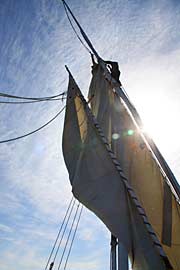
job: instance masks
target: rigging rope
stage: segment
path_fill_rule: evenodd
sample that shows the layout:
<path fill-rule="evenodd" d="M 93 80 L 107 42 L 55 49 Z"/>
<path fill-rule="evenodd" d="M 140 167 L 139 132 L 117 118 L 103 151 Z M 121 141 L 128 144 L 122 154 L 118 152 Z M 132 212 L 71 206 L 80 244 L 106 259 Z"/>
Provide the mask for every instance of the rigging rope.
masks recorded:
<path fill-rule="evenodd" d="M 30 132 L 20 136 L 4 140 L 2 140 L 1 139 L 0 144 L 9 142 L 24 138 L 25 137 L 26 137 L 35 133 L 42 129 L 48 125 L 52 122 L 62 113 L 66 106 L 66 104 L 55 116 L 43 125 L 36 129 Z"/>
<path fill-rule="evenodd" d="M 44 97 L 28 97 L 20 96 L 12 95 L 0 92 L 0 97 L 11 98 L 17 99 L 32 100 L 47 100 L 55 98 L 62 96 L 64 96 L 64 94 L 68 91 L 65 91 L 65 92 L 57 94 L 57 95 L 50 96 Z"/>
<path fill-rule="evenodd" d="M 66 224 L 64 228 L 63 233 L 62 235 L 57 249 L 53 260 L 53 264 L 55 262 L 59 249 L 64 236 L 66 229 L 68 224 L 73 210 L 75 204 L 75 200 L 74 198 L 73 205 L 71 207 L 70 214 L 69 212 L 68 218 L 66 222 Z"/>
<path fill-rule="evenodd" d="M 67 255 L 64 267 L 64 270 L 66 269 L 67 264 L 72 248 L 73 244 L 77 230 L 80 220 L 83 208 L 83 205 L 82 205 L 79 215 L 76 225 L 73 236 L 71 242 L 69 249 L 69 251 Z"/>
<path fill-rule="evenodd" d="M 63 227 L 67 216 L 69 212 L 71 205 L 73 201 L 74 197 L 72 197 L 67 209 L 62 223 L 57 235 L 57 236 L 52 249 L 47 262 L 45 268 L 45 270 L 46 270 L 50 261 L 56 245 L 58 240 Z"/>
<path fill-rule="evenodd" d="M 90 40 L 84 31 L 76 18 L 69 7 L 65 1 L 66 0 L 62 0 L 64 7 L 66 7 L 68 11 L 71 15 L 73 19 L 77 25 L 77 26 L 79 29 L 85 41 L 90 49 L 90 50 L 88 48 L 88 52 L 90 52 L 91 49 L 91 51 L 92 52 L 91 54 L 93 53 L 96 57 L 97 59 L 101 59 L 93 46 Z"/>
<path fill-rule="evenodd" d="M 72 222 L 71 227 L 69 232 L 68 237 L 66 241 L 65 246 L 63 250 L 63 252 L 59 263 L 58 270 L 59 270 L 64 256 L 67 246 L 67 245 L 69 241 L 70 236 L 75 222 L 76 216 L 77 216 L 80 204 L 81 203 L 78 203 L 76 211 Z"/>
<path fill-rule="evenodd" d="M 66 5 L 64 1 L 62 0 L 66 15 L 73 30 L 75 34 L 81 43 L 88 52 L 88 53 L 92 54 L 91 50 L 87 47 L 77 32 L 74 26 L 73 25 L 73 24 L 68 13 Z"/>

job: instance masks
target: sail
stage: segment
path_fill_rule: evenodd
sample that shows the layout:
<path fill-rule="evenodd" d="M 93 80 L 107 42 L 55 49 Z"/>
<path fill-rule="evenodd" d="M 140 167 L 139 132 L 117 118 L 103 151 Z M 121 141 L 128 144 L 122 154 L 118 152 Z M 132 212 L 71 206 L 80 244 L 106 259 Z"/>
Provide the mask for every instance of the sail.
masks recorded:
<path fill-rule="evenodd" d="M 126 106 L 114 89 L 114 85 L 107 80 L 104 70 L 100 65 L 95 65 L 93 71 L 93 76 L 90 87 L 89 94 L 89 98 L 92 97 L 91 102 L 91 108 L 104 133 L 107 138 L 110 145 L 119 161 L 122 168 L 146 213 L 148 218 L 166 253 L 174 269 L 176 270 L 180 269 L 180 206 L 166 181 L 165 176 L 162 171 L 141 134 Z"/>
<path fill-rule="evenodd" d="M 70 74 L 67 101 L 63 138 L 63 152 L 66 165 L 68 170 L 74 196 L 82 203 L 99 217 L 108 228 L 118 239 L 132 256 L 134 264 L 132 269 L 139 270 L 164 270 L 168 269 L 165 264 L 162 258 L 158 253 L 150 235 L 147 230 L 142 218 L 132 200 L 122 179 L 109 154 L 101 137 L 98 132 L 96 127 L 88 113 L 89 108 L 71 75 Z"/>
<path fill-rule="evenodd" d="M 66 165 L 68 170 L 74 196 L 97 215 L 106 225 L 109 229 L 116 237 L 120 237 L 128 251 L 130 248 L 130 233 L 127 224 L 129 224 L 129 218 L 127 198 L 127 194 L 122 182 L 119 180 L 119 176 L 96 133 L 88 118 L 84 108 L 84 105 L 81 99 L 79 90 L 70 74 L 69 82 L 65 120 L 63 136 L 63 152 Z"/>

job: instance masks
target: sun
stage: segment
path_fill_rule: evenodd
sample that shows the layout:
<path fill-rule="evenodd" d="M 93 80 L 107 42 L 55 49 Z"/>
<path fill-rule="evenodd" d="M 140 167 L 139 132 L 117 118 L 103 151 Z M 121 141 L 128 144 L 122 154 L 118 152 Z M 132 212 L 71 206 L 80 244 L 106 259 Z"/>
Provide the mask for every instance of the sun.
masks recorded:
<path fill-rule="evenodd" d="M 145 101 L 141 98 L 138 99 L 139 104 L 137 105 L 140 109 L 140 114 L 143 122 L 143 126 L 142 131 L 152 138 L 159 147 L 167 152 L 170 147 L 175 147 L 175 145 L 179 140 L 180 128 L 178 122 L 177 115 L 179 115 L 175 106 L 173 106 L 172 102 L 168 100 L 168 98 L 159 93 L 153 96 L 147 95 Z"/>

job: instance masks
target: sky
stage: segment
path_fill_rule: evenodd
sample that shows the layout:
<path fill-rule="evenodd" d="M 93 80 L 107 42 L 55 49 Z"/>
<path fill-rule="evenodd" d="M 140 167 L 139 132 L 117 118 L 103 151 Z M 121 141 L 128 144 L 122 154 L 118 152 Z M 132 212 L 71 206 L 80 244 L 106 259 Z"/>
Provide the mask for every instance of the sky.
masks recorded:
<path fill-rule="evenodd" d="M 68 3 L 84 28 L 101 57 L 106 60 L 115 60 L 119 62 L 121 73 L 121 81 L 127 93 L 139 112 L 144 122 L 144 128 L 153 138 L 169 164 L 176 177 L 180 180 L 180 129 L 179 125 L 180 105 L 180 78 L 179 74 L 180 58 L 180 2 L 173 0 L 110 0 L 68 0 Z M 56 120 L 47 127 L 35 134 L 21 140 L 8 143 L 0 144 L 0 269 L 5 270 L 32 270 L 44 269 L 46 262 L 60 225 L 71 197 L 71 189 L 61 150 L 64 112 Z M 90 67 L 91 63 L 90 56 L 76 37 L 69 24 L 60 0 L 17 0 L 0 0 L 0 92 L 17 95 L 41 97 L 55 95 L 67 90 L 68 78 L 64 65 L 67 65 L 72 72 L 83 93 L 86 97 L 91 77 Z M 89 211 L 84 209 L 67 269 L 80 270 L 85 268 L 89 270 L 100 270 L 109 268 L 109 248 L 110 234 L 102 223 Z M 62 100 L 53 102 L 15 105 L 0 104 L 0 140 L 12 138 L 34 130 L 52 118 L 65 104 Z"/>

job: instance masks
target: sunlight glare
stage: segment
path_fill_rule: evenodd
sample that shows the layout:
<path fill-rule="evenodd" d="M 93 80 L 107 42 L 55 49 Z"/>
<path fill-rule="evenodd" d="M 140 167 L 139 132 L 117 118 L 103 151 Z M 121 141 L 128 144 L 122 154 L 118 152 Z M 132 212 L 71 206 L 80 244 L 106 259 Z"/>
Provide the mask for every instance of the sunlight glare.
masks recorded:
<path fill-rule="evenodd" d="M 178 124 L 177 118 L 178 112 L 177 112 L 175 107 L 173 107 L 171 103 L 167 98 L 162 95 L 158 94 L 156 94 L 155 98 L 152 96 L 148 95 L 148 97 L 146 94 L 146 101 L 141 98 L 138 99 L 139 107 L 141 112 L 140 112 L 143 123 L 143 132 L 144 132 L 150 136 L 160 147 L 166 150 L 168 146 L 169 148 L 172 144 L 176 144 L 179 139 L 180 128 Z M 172 132 L 173 134 L 173 141 L 172 138 Z M 170 140 L 171 137 L 171 142 Z"/>

